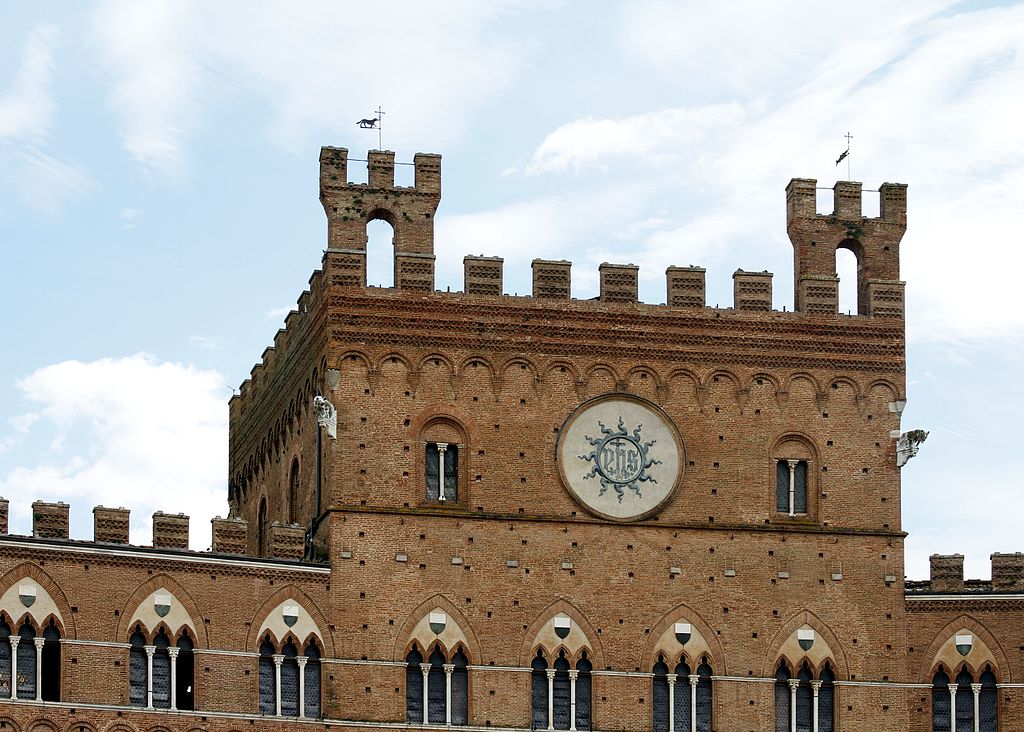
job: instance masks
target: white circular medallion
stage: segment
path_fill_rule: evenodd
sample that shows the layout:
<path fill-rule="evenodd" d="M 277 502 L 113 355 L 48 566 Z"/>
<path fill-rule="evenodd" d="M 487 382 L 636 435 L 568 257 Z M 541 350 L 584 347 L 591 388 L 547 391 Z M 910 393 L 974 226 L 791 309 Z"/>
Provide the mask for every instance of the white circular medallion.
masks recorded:
<path fill-rule="evenodd" d="M 613 394 L 591 399 L 580 406 L 567 418 L 560 431 L 556 454 L 563 483 L 576 499 L 590 511 L 605 518 L 622 521 L 642 519 L 656 512 L 674 492 L 681 476 L 683 461 L 683 446 L 677 430 L 669 417 L 656 405 L 631 395 Z"/>

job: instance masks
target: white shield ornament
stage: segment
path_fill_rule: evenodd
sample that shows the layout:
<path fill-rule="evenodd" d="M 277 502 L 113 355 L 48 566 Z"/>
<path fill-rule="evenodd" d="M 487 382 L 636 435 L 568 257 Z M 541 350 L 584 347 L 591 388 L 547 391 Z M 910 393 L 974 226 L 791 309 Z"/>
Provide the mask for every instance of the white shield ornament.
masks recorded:
<path fill-rule="evenodd" d="M 692 624 L 678 622 L 674 624 L 674 632 L 676 640 L 682 645 L 684 645 L 690 640 L 692 632 Z"/>
<path fill-rule="evenodd" d="M 31 585 L 20 585 L 18 589 L 19 594 L 19 598 L 24 607 L 28 608 L 35 604 L 37 593 L 36 587 Z"/>
<path fill-rule="evenodd" d="M 285 605 L 282 611 L 283 620 L 289 628 L 293 627 L 297 622 L 299 618 L 299 607 L 296 605 Z"/>
<path fill-rule="evenodd" d="M 955 646 L 958 653 L 962 656 L 966 657 L 971 651 L 973 644 L 973 636 L 970 634 L 955 635 Z"/>
<path fill-rule="evenodd" d="M 428 623 L 431 631 L 436 635 L 440 635 L 446 627 L 447 621 L 447 617 L 446 613 L 438 611 L 431 611 L 428 616 Z"/>
<path fill-rule="evenodd" d="M 561 615 L 555 617 L 553 620 L 554 630 L 556 634 L 560 639 L 564 639 L 568 636 L 571 629 L 572 623 L 571 619 L 567 616 Z"/>
<path fill-rule="evenodd" d="M 159 594 L 154 597 L 154 609 L 158 616 L 162 618 L 167 616 L 171 608 L 172 601 L 171 596 L 164 594 Z"/>
<path fill-rule="evenodd" d="M 812 647 L 815 640 L 815 631 L 812 629 L 797 629 L 797 640 L 801 649 L 806 652 Z"/>

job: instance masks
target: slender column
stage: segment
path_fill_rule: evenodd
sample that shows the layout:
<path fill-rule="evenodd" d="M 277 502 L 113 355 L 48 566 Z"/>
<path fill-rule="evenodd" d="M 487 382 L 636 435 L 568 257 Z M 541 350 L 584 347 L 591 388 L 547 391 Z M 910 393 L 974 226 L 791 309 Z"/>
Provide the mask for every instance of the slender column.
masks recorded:
<path fill-rule="evenodd" d="M 439 501 L 445 501 L 445 478 L 444 461 L 447 443 L 437 443 L 439 465 L 438 474 L 438 491 Z"/>
<path fill-rule="evenodd" d="M 149 645 L 144 646 L 147 657 L 147 709 L 153 709 L 153 661 L 155 650 L 155 646 Z"/>
<path fill-rule="evenodd" d="M 811 680 L 811 684 L 813 696 L 812 716 L 813 724 L 813 732 L 819 732 L 818 709 L 819 711 L 819 693 L 822 682 L 819 680 Z"/>
<path fill-rule="evenodd" d="M 304 656 L 298 656 L 297 659 L 299 677 L 298 702 L 298 716 L 301 718 L 305 717 L 304 701 L 305 691 L 305 669 L 308 659 Z"/>
<path fill-rule="evenodd" d="M 547 729 L 550 730 L 554 729 L 553 724 L 553 684 L 555 676 L 555 669 L 547 669 L 546 673 L 547 677 L 548 692 L 547 697 L 548 707 L 547 712 L 548 720 Z"/>
<path fill-rule="evenodd" d="M 973 732 L 980 732 L 980 699 L 981 683 L 972 683 L 971 688 L 973 692 L 974 711 L 973 722 Z"/>
<path fill-rule="evenodd" d="M 36 652 L 36 670 L 35 697 L 36 701 L 41 701 L 42 671 L 42 657 L 43 645 L 45 641 L 43 637 L 36 637 L 34 641 Z M 977 701 L 976 706 L 977 709 Z"/>
<path fill-rule="evenodd" d="M 795 516 L 795 468 L 798 462 L 795 460 L 787 460 L 789 472 L 789 516 Z"/>
<path fill-rule="evenodd" d="M 696 732 L 697 728 L 697 712 L 696 695 L 699 678 L 698 674 L 689 674 L 691 711 L 690 729 L 692 732 Z"/>
<path fill-rule="evenodd" d="M 797 695 L 797 691 L 799 684 L 799 679 L 790 679 L 788 682 L 790 690 L 790 732 L 797 732 L 797 709 L 796 705 Z"/>
<path fill-rule="evenodd" d="M 275 666 L 275 716 L 281 717 L 281 674 L 284 657 L 282 654 L 274 654 L 273 659 Z"/>
<path fill-rule="evenodd" d="M 170 659 L 170 710 L 177 710 L 176 688 L 177 684 L 177 659 L 180 651 L 179 647 L 171 646 L 167 648 Z"/>
<path fill-rule="evenodd" d="M 426 725 L 429 721 L 428 706 L 428 678 L 430 667 L 429 663 L 421 663 L 420 666 L 423 679 L 422 699 L 423 713 L 422 723 Z"/>
<path fill-rule="evenodd" d="M 677 678 L 677 674 L 672 673 L 667 674 L 668 690 L 668 728 L 669 732 L 675 732 L 674 708 L 675 686 Z"/>
<path fill-rule="evenodd" d="M 570 732 L 576 732 L 576 684 L 579 672 L 575 668 L 568 671 L 570 682 Z"/>
<path fill-rule="evenodd" d="M 452 688 L 451 690 L 452 674 L 454 668 L 454 664 L 444 664 L 443 667 L 445 673 L 446 689 L 446 713 L 445 724 L 449 726 L 451 725 L 451 709 L 452 707 L 451 698 Z"/>
<path fill-rule="evenodd" d="M 950 696 L 950 729 L 955 732 L 956 724 L 956 704 L 955 700 L 957 691 L 957 686 L 955 682 L 948 685 Z"/>
<path fill-rule="evenodd" d="M 16 635 L 11 635 L 9 639 L 12 651 L 11 682 L 11 699 L 17 699 L 17 679 L 18 675 L 17 660 L 17 649 L 20 641 L 20 637 Z"/>

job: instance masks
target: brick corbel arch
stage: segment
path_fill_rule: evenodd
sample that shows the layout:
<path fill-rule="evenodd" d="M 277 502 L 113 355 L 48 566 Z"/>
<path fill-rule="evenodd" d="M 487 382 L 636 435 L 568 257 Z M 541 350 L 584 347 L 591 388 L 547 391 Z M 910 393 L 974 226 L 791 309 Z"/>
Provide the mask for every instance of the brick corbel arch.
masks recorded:
<path fill-rule="evenodd" d="M 196 648 L 210 648 L 204 620 L 205 615 L 187 589 L 169 575 L 160 573 L 149 578 L 135 589 L 121 609 L 113 638 L 118 642 L 126 642 L 130 633 L 129 623 L 136 610 L 147 597 L 164 586 L 180 602 L 190 618 Z M 156 628 L 147 628 L 152 634 Z"/>
<path fill-rule="evenodd" d="M 595 628 L 580 609 L 563 598 L 552 602 L 540 611 L 533 622 L 524 632 L 519 655 L 519 667 L 530 669 L 534 654 L 534 641 L 546 623 L 555 615 L 561 613 L 571 618 L 579 627 L 590 643 L 592 652 L 590 659 L 593 668 L 597 670 L 605 666 L 603 651 L 598 633 Z"/>
<path fill-rule="evenodd" d="M 655 649 L 658 641 L 672 623 L 682 616 L 698 629 L 710 649 L 712 667 L 716 675 L 728 675 L 728 667 L 724 651 L 720 643 L 717 633 L 696 610 L 689 606 L 681 603 L 668 610 L 651 629 L 644 642 L 637 664 L 643 670 L 652 669 L 656 659 Z"/>
<path fill-rule="evenodd" d="M 32 720 L 25 728 L 29 732 L 59 732 L 61 728 L 60 724 L 52 717 L 48 716 L 41 716 Z"/>
<path fill-rule="evenodd" d="M 404 662 L 412 632 L 425 615 L 436 607 L 440 608 L 453 618 L 462 631 L 471 647 L 465 650 L 470 665 L 481 663 L 480 645 L 473 628 L 468 619 L 454 602 L 442 594 L 435 594 L 422 602 L 408 614 L 407 618 L 398 629 L 395 638 L 392 653 L 392 660 L 398 662 Z"/>
<path fill-rule="evenodd" d="M 320 632 L 321 639 L 324 645 L 324 657 L 330 658 L 335 657 L 334 638 L 328 631 L 329 626 L 326 618 L 318 606 L 309 595 L 295 585 L 289 585 L 279 589 L 268 597 L 257 609 L 251 619 L 247 633 L 245 651 L 255 651 L 259 645 L 258 633 L 264 620 L 279 605 L 287 600 L 293 600 L 309 613 L 310 617 Z"/>
<path fill-rule="evenodd" d="M 6 730 L 8 732 L 20 732 L 20 727 L 13 717 L 5 715 L 0 716 L 0 729 Z"/>
<path fill-rule="evenodd" d="M 20 580 L 26 578 L 31 578 L 44 588 L 60 611 L 63 621 L 61 631 L 63 639 L 77 639 L 77 631 L 75 627 L 75 618 L 71 610 L 71 606 L 59 585 L 40 567 L 30 562 L 26 562 L 13 567 L 0 578 L 0 594 Z"/>
<path fill-rule="evenodd" d="M 103 728 L 103 732 L 140 732 L 139 727 L 124 719 L 115 719 Z"/>
<path fill-rule="evenodd" d="M 820 634 L 834 654 L 835 670 L 837 680 L 846 680 L 850 677 L 849 664 L 839 638 L 824 621 L 812 612 L 805 610 L 795 614 L 780 628 L 772 638 L 768 645 L 769 650 L 764 659 L 761 676 L 765 678 L 774 676 L 776 667 L 780 657 L 779 650 L 785 641 L 801 626 L 807 625 L 814 629 L 816 633 Z M 797 664 L 801 659 L 788 659 L 792 663 Z"/>
<path fill-rule="evenodd" d="M 924 655 L 918 674 L 918 679 L 925 683 L 930 683 L 936 667 L 935 658 L 941 648 L 958 630 L 966 629 L 981 639 L 993 654 L 996 667 L 1001 683 L 1013 683 L 1012 670 L 999 643 L 989 630 L 978 620 L 967 614 L 962 614 L 945 625 L 935 636 Z M 955 673 L 955 669 L 949 669 L 950 673 Z"/>

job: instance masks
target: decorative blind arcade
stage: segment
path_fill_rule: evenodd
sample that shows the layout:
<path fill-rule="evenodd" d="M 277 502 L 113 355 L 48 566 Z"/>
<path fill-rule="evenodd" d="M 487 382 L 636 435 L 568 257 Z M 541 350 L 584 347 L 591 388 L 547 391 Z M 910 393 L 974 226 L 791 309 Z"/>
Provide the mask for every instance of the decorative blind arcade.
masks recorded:
<path fill-rule="evenodd" d="M 458 501 L 458 446 L 453 443 L 426 443 L 426 470 L 427 496 L 429 500 L 442 501 Z"/>

